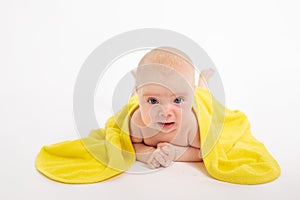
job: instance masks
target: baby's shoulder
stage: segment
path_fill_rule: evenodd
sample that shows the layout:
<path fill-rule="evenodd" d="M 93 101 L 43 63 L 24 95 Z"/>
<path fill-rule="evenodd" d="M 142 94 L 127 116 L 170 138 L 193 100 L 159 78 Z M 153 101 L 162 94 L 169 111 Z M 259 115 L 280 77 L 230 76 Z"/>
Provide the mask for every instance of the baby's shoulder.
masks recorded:
<path fill-rule="evenodd" d="M 200 147 L 200 130 L 197 118 L 195 113 L 193 113 L 193 114 L 190 120 L 189 119 L 189 123 L 188 125 L 189 129 L 187 129 L 188 131 L 188 141 L 189 145 L 196 147 Z"/>
<path fill-rule="evenodd" d="M 142 127 L 145 127 L 145 123 L 144 125 L 141 115 L 140 109 L 138 107 L 133 113 L 130 120 L 130 131 L 131 139 L 137 142 L 141 142 L 141 138 L 143 138 L 143 131 Z"/>

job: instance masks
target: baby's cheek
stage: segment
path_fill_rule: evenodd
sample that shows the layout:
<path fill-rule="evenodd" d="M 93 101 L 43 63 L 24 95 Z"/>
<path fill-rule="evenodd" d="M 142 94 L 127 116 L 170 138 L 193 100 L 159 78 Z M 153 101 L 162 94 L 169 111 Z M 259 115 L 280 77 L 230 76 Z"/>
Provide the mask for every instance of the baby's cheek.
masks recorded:
<path fill-rule="evenodd" d="M 143 121 L 144 124 L 148 126 L 151 122 L 151 118 L 149 114 L 149 110 L 144 108 L 141 108 L 141 117 Z"/>
<path fill-rule="evenodd" d="M 186 106 L 182 106 L 184 107 L 180 107 L 182 108 L 176 112 L 176 116 L 177 114 L 176 118 L 179 120 L 181 120 L 185 118 L 190 115 L 191 110 L 192 109 Z"/>
<path fill-rule="evenodd" d="M 180 111 L 182 110 L 180 110 L 176 112 L 176 120 L 180 122 L 181 122 L 183 117 L 184 117 L 182 112 Z"/>

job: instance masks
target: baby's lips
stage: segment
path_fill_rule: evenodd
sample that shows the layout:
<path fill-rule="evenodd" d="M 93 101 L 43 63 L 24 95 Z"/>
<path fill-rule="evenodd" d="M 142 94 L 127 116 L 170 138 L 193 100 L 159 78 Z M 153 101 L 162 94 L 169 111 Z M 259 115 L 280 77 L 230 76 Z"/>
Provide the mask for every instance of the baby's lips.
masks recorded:
<path fill-rule="evenodd" d="M 159 122 L 157 123 L 164 124 L 172 124 L 176 122 Z"/>

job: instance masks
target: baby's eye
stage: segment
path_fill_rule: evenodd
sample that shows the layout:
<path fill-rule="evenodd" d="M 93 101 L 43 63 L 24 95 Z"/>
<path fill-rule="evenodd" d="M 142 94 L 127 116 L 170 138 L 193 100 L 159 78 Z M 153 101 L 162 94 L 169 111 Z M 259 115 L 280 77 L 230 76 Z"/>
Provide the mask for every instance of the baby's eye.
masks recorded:
<path fill-rule="evenodd" d="M 148 103 L 153 104 L 157 104 L 158 102 L 158 100 L 154 98 L 149 98 L 148 101 Z"/>
<path fill-rule="evenodd" d="M 174 99 L 174 103 L 179 104 L 183 102 L 183 98 L 179 97 L 178 97 Z"/>

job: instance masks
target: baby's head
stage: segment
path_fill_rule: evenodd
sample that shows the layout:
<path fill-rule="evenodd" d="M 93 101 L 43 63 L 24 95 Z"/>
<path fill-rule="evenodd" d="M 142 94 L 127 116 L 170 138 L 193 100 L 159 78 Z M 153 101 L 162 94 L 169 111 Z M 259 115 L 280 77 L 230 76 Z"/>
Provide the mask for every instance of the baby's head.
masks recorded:
<path fill-rule="evenodd" d="M 194 95 L 194 68 L 188 56 L 182 52 L 176 49 L 168 47 L 161 47 L 153 50 L 146 54 L 141 60 L 138 67 L 136 77 L 136 90 L 139 98 L 139 102 L 141 117 L 145 125 L 161 130 L 165 132 L 169 132 L 180 127 L 184 116 L 187 120 L 192 112 L 192 107 Z"/>

